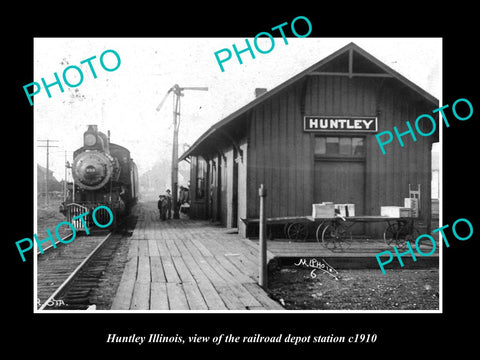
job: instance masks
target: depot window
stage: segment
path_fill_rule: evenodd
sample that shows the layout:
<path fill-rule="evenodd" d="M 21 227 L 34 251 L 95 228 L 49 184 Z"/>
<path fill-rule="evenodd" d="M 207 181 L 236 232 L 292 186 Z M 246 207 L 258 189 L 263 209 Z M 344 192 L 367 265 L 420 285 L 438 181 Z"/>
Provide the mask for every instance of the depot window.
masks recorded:
<path fill-rule="evenodd" d="M 365 141 L 364 137 L 338 137 L 316 136 L 315 139 L 315 144 L 314 153 L 316 157 L 331 157 L 354 158 L 365 158 Z"/>

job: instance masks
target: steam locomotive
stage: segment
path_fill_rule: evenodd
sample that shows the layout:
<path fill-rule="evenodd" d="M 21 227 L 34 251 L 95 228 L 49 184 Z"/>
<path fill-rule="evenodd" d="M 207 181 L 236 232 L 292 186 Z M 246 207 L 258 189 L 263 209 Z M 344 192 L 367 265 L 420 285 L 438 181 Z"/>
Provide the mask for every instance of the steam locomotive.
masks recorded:
<path fill-rule="evenodd" d="M 131 157 L 128 149 L 110 142 L 110 132 L 108 136 L 98 130 L 96 125 L 89 125 L 83 136 L 83 146 L 74 152 L 72 167 L 73 182 L 68 184 L 68 197 L 59 209 L 74 226 L 76 230 L 84 230 L 82 221 L 86 222 L 88 229 L 93 223 L 91 218 L 92 210 L 101 205 L 106 206 L 113 212 L 115 222 L 120 218 L 128 214 L 138 198 L 138 174 L 136 165 Z M 97 222 L 101 224 L 109 223 L 110 214 L 102 207 L 95 215 Z M 86 217 L 74 218 L 87 212 L 89 213 Z"/>

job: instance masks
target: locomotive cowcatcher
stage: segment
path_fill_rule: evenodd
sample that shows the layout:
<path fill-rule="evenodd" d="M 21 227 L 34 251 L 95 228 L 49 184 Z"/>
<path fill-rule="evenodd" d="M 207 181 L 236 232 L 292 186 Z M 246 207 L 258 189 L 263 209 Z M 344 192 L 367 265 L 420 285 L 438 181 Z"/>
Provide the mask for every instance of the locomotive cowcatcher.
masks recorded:
<path fill-rule="evenodd" d="M 94 209 L 101 205 L 107 206 L 112 212 L 114 216 L 114 225 L 121 218 L 128 214 L 138 198 L 138 178 L 137 167 L 130 155 L 130 151 L 126 148 L 110 142 L 110 132 L 108 136 L 98 130 L 96 125 L 89 125 L 83 136 L 83 146 L 75 151 L 73 155 L 73 162 L 71 168 L 74 182 L 68 184 L 68 194 L 66 200 L 59 209 L 75 227 L 79 231 L 84 230 L 82 220 L 86 222 L 88 229 L 93 228 L 93 222 L 91 216 Z M 99 224 L 107 224 L 111 217 L 105 209 L 99 209 L 94 216 Z M 87 216 L 73 220 L 73 217 L 89 212 Z"/>

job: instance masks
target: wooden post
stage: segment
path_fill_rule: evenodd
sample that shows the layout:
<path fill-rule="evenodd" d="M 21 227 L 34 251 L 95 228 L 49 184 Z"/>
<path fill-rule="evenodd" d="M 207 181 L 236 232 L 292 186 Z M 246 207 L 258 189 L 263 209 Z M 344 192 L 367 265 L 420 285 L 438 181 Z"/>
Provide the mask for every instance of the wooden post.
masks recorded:
<path fill-rule="evenodd" d="M 178 85 L 175 85 L 174 93 L 176 97 L 173 112 L 173 124 L 174 128 L 173 137 L 172 163 L 171 178 L 171 191 L 172 196 L 171 201 L 171 215 L 173 219 L 179 219 L 178 196 L 178 138 L 180 115 L 180 96 L 183 96 L 182 92 Z"/>
<path fill-rule="evenodd" d="M 265 204 L 265 199 L 267 195 L 267 192 L 262 183 L 259 189 L 260 205 L 259 230 L 259 285 L 266 290 L 267 286 L 267 260 L 266 253 L 267 249 L 266 238 L 266 227 Z"/>

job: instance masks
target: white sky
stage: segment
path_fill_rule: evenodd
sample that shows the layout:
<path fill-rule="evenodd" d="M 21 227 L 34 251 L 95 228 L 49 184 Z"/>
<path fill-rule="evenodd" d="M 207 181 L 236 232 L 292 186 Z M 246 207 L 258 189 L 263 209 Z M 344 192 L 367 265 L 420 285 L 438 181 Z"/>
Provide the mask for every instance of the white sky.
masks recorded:
<path fill-rule="evenodd" d="M 35 38 L 34 45 L 34 81 L 41 83 L 42 76 L 48 84 L 54 82 L 54 71 L 61 78 L 64 69 L 69 65 L 80 66 L 84 75 L 83 83 L 77 89 L 65 86 L 62 94 L 57 86 L 50 87 L 52 95 L 49 99 L 44 89 L 34 97 L 35 139 L 53 139 L 58 147 L 51 149 L 50 166 L 59 181 L 64 175 L 64 151 L 67 150 L 67 158 L 70 162 L 73 151 L 82 146 L 83 134 L 89 124 L 97 124 L 101 132 L 111 131 L 111 141 L 129 149 L 142 175 L 159 159 L 171 160 L 172 128 L 172 95 L 168 99 L 159 113 L 155 109 L 168 90 L 176 83 L 181 87 L 196 86 L 207 86 L 209 91 L 185 91 L 185 96 L 181 98 L 181 124 L 179 138 L 179 154 L 183 153 L 183 143 L 191 144 L 213 124 L 254 99 L 254 88 L 259 87 L 271 89 L 349 43 L 353 42 L 437 98 L 441 101 L 442 38 L 289 38 L 286 46 L 281 38 L 275 38 L 275 47 L 269 54 L 261 54 L 255 51 L 256 58 L 252 59 L 248 52 L 242 54 L 243 64 L 239 64 L 235 57 L 224 63 L 225 72 L 221 72 L 213 53 L 224 48 L 232 49 L 232 43 L 240 49 L 244 48 L 245 38 Z M 102 69 L 99 60 L 101 54 L 108 49 L 114 49 L 121 57 L 121 65 L 116 71 L 108 72 Z M 36 146 L 45 144 L 35 141 L 35 161 L 46 166 L 46 150 Z M 98 76 L 94 79 L 87 64 L 80 65 L 80 61 L 96 56 L 92 63 Z M 76 84 L 75 71 L 68 71 L 68 79 Z M 84 98 L 72 97 L 76 89 Z M 104 61 L 115 58 L 109 53 Z M 261 48 L 269 48 L 266 42 Z"/>

